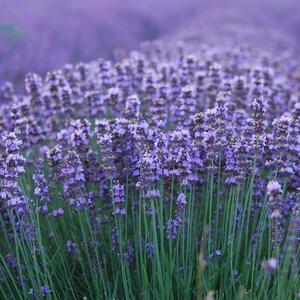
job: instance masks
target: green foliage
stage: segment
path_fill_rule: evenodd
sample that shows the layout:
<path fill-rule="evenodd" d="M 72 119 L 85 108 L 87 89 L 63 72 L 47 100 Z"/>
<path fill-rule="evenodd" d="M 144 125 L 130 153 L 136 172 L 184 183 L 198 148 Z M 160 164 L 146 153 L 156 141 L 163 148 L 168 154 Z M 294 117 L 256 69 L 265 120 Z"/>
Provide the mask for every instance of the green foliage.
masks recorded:
<path fill-rule="evenodd" d="M 98 199 L 97 204 L 100 212 L 94 222 L 90 210 L 76 212 L 71 208 L 64 206 L 65 213 L 61 218 L 48 217 L 36 212 L 31 201 L 30 218 L 36 232 L 36 241 L 29 241 L 25 232 L 16 232 L 18 220 L 10 214 L 10 220 L 14 233 L 14 244 L 4 230 L 1 239 L 1 253 L 11 253 L 15 257 L 16 266 L 12 268 L 6 261 L 5 256 L 1 257 L 0 266 L 3 274 L 0 289 L 1 299 L 31 299 L 30 288 L 42 295 L 41 286 L 48 285 L 51 291 L 46 299 L 295 299 L 297 293 L 300 289 L 299 278 L 290 272 L 291 260 L 284 245 L 281 250 L 283 258 L 277 270 L 272 274 L 266 273 L 262 268 L 261 262 L 270 257 L 277 257 L 277 250 L 271 246 L 271 232 L 268 228 L 268 214 L 266 205 L 253 213 L 250 209 L 253 199 L 253 176 L 243 184 L 229 188 L 222 185 L 222 174 L 210 175 L 204 187 L 192 186 L 182 188 L 176 181 L 159 183 L 160 199 L 151 203 L 151 207 L 158 213 L 148 216 L 146 210 L 147 204 L 143 192 L 132 188 L 128 181 L 126 191 L 126 203 L 127 215 L 123 218 L 118 218 L 107 215 L 105 206 L 110 199 Z M 168 240 L 165 233 L 167 220 L 174 214 L 175 195 L 182 192 L 187 196 L 187 204 L 184 211 L 185 220 L 175 240 Z M 34 200 L 33 192 L 32 174 L 29 169 L 20 182 L 26 196 Z M 129 238 L 133 241 L 134 256 L 135 264 L 129 264 L 125 258 Z M 72 254 L 66 250 L 67 240 L 72 240 L 77 246 L 76 253 Z M 155 249 L 153 256 L 148 258 L 144 243 L 151 242 Z M 113 242 L 111 234 L 114 227 L 118 230 L 117 248 Z M 57 202 L 61 206 L 62 200 L 53 193 L 53 205 L 57 207 Z M 237 208 L 241 204 L 244 208 L 237 219 Z M 165 195 L 170 195 L 170 203 L 164 203 Z M 137 209 L 132 209 L 135 203 L 140 203 Z M 254 244 L 252 238 L 255 233 L 257 238 Z M 220 176 L 218 185 L 215 176 Z M 105 222 L 108 216 L 111 222 Z M 268 203 L 266 195 L 264 203 Z"/>

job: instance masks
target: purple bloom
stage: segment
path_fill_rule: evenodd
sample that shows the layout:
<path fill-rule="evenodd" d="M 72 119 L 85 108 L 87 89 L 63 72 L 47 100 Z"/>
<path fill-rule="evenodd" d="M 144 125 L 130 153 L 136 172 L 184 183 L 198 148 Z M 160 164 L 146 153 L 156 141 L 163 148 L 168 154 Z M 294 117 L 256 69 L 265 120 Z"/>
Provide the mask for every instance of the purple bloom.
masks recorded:
<path fill-rule="evenodd" d="M 51 167 L 51 177 L 54 179 L 52 180 L 59 181 L 61 178 L 61 172 L 62 160 L 63 152 L 62 148 L 58 145 L 54 147 L 47 152 L 47 156 L 49 160 L 49 163 Z"/>
<path fill-rule="evenodd" d="M 15 132 L 11 132 L 4 136 L 3 135 L 2 141 L 2 145 L 4 146 L 7 153 L 10 154 L 17 152 L 21 147 L 22 145 L 22 141 L 19 139 L 18 138 L 16 133 Z"/>
<path fill-rule="evenodd" d="M 151 114 L 151 123 L 158 128 L 162 129 L 165 127 L 167 120 L 167 114 L 166 99 L 162 98 L 153 98 L 152 103 L 152 104 L 149 109 Z"/>
<path fill-rule="evenodd" d="M 195 106 L 195 101 L 194 90 L 192 86 L 186 86 L 181 89 L 181 93 L 174 104 L 172 115 L 173 113 L 174 122 L 177 126 L 177 129 L 189 128 L 192 122 L 192 119 L 196 109 Z"/>
<path fill-rule="evenodd" d="M 166 230 L 167 238 L 172 240 L 176 239 L 178 234 L 179 228 L 182 222 L 182 221 L 180 217 L 176 217 L 173 219 L 169 219 L 166 226 Z"/>
<path fill-rule="evenodd" d="M 112 190 L 113 198 L 113 203 L 114 209 L 113 214 L 117 216 L 122 216 L 126 215 L 126 211 L 125 207 L 123 207 L 126 201 L 125 198 L 125 190 L 124 186 L 119 184 L 120 183 L 115 183 L 113 186 Z"/>
<path fill-rule="evenodd" d="M 59 217 L 63 216 L 64 212 L 65 211 L 61 208 L 57 208 L 59 209 L 55 209 L 48 215 L 55 217 Z"/>
<path fill-rule="evenodd" d="M 153 257 L 155 252 L 155 248 L 154 244 L 148 242 L 147 244 L 146 242 L 146 247 L 145 245 L 146 249 L 147 257 L 149 258 Z"/>
<path fill-rule="evenodd" d="M 77 251 L 77 246 L 72 240 L 68 240 L 66 244 L 67 250 L 69 252 L 73 255 L 71 256 L 76 256 L 78 249 Z"/>
<path fill-rule="evenodd" d="M 254 133 L 258 135 L 260 135 L 263 133 L 264 127 L 264 116 L 266 112 L 266 104 L 263 98 L 261 97 L 257 98 L 254 98 L 252 104 L 252 110 L 253 114 L 252 116 L 254 123 L 253 122 Z"/>
<path fill-rule="evenodd" d="M 98 141 L 99 146 L 100 144 L 101 150 L 101 155 L 103 166 L 104 171 L 108 179 L 114 179 L 116 175 L 115 158 L 115 154 L 113 151 L 113 143 L 111 134 L 105 134 L 99 138 Z"/>
<path fill-rule="evenodd" d="M 11 253 L 8 253 L 5 258 L 6 261 L 9 267 L 14 268 L 15 268 L 17 264 L 15 259 Z"/>
<path fill-rule="evenodd" d="M 63 182 L 64 193 L 63 197 L 68 201 L 71 206 L 75 206 L 76 208 L 80 209 L 89 205 L 90 203 L 85 191 L 85 185 L 86 181 L 82 164 L 78 154 L 74 151 L 69 151 L 66 155 L 64 159 L 63 164 L 61 168 L 61 175 Z"/>
<path fill-rule="evenodd" d="M 281 191 L 281 186 L 278 181 L 270 181 L 267 186 L 267 194 L 271 196 L 275 196 L 279 194 L 281 194 L 282 190 Z"/>
<path fill-rule="evenodd" d="M 112 246 L 114 251 L 118 251 L 119 239 L 119 235 L 117 227 L 113 227 L 111 231 L 111 238 Z"/>
<path fill-rule="evenodd" d="M 148 190 L 145 195 L 145 199 L 150 200 L 155 200 L 160 198 L 160 191 L 158 189 L 154 189 L 152 190 Z"/>
<path fill-rule="evenodd" d="M 126 245 L 127 249 L 125 253 L 124 252 L 123 257 L 128 264 L 134 264 L 135 262 L 135 255 L 134 248 L 132 244 L 134 244 L 130 241 L 127 241 Z"/>
<path fill-rule="evenodd" d="M 69 127 L 70 135 L 70 140 L 71 144 L 74 148 L 78 154 L 83 154 L 87 152 L 88 152 L 88 145 L 91 133 L 90 132 L 90 122 L 86 119 L 82 120 L 71 121 L 70 125 L 70 129 Z"/>
<path fill-rule="evenodd" d="M 140 101 L 137 95 L 133 95 L 129 97 L 128 97 L 126 101 L 125 108 L 125 114 L 128 119 L 132 119 L 136 117 L 136 116 L 140 111 Z"/>
<path fill-rule="evenodd" d="M 277 246 L 281 243 L 283 234 L 284 234 L 284 221 L 282 213 L 281 193 L 282 193 L 281 185 L 276 181 L 270 181 L 267 186 L 267 194 L 269 195 L 270 207 L 270 212 L 269 216 L 271 221 L 272 231 L 272 241 L 275 246 Z"/>
<path fill-rule="evenodd" d="M 45 285 L 41 287 L 42 292 L 42 296 L 45 297 L 51 293 L 51 291 L 48 286 L 49 285 Z"/>
<path fill-rule="evenodd" d="M 39 162 L 36 169 L 36 174 L 32 176 L 35 184 L 34 193 L 34 194 L 38 199 L 41 206 L 37 209 L 43 213 L 47 213 L 48 211 L 48 205 L 51 201 L 51 197 L 49 191 L 49 187 L 44 174 L 44 170 L 42 162 Z"/>
<path fill-rule="evenodd" d="M 186 197 L 183 193 L 180 193 L 177 198 L 177 208 L 178 210 L 182 210 L 185 206 L 187 204 Z"/>
<path fill-rule="evenodd" d="M 271 258 L 267 260 L 262 262 L 262 266 L 265 272 L 269 273 L 270 274 L 274 273 L 276 270 L 278 266 L 278 263 L 276 259 L 275 258 Z"/>

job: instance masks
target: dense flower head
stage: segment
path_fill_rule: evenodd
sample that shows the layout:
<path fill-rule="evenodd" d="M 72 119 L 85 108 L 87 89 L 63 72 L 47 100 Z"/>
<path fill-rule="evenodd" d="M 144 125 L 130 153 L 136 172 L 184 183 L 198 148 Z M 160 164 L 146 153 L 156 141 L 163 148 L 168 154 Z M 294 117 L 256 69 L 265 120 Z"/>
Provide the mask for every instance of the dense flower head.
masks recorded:
<path fill-rule="evenodd" d="M 56 146 L 53 148 L 48 152 L 47 153 L 49 159 L 51 164 L 55 165 L 58 162 L 62 159 L 62 150 L 60 146 Z"/>
<path fill-rule="evenodd" d="M 166 101 L 164 98 L 160 97 L 161 98 L 153 98 L 151 108 L 150 106 L 151 120 L 152 124 L 157 127 L 162 129 L 165 127 L 167 119 L 167 112 Z"/>
<path fill-rule="evenodd" d="M 270 213 L 269 215 L 271 223 L 272 231 L 272 241 L 275 246 L 281 243 L 282 238 L 284 229 L 284 221 L 282 207 L 283 207 L 281 197 L 282 191 L 281 186 L 278 181 L 274 180 L 268 183 L 267 188 L 267 194 L 269 195 L 270 205 Z"/>
<path fill-rule="evenodd" d="M 41 206 L 39 209 L 43 212 L 48 212 L 48 204 L 51 200 L 51 198 L 49 194 L 49 188 L 46 180 L 42 171 L 33 176 L 33 179 L 35 184 L 34 195 L 39 198 L 40 202 L 41 202 Z"/>
<path fill-rule="evenodd" d="M 168 239 L 176 239 L 178 235 L 179 228 L 182 222 L 183 221 L 179 218 L 181 217 L 176 217 L 173 219 L 169 219 L 166 225 L 166 235 Z"/>
<path fill-rule="evenodd" d="M 137 95 L 130 95 L 126 100 L 125 108 L 125 112 L 126 116 L 128 119 L 135 118 L 135 117 L 140 111 L 140 106 L 141 104 L 139 99 Z"/>
<path fill-rule="evenodd" d="M 111 179 L 115 178 L 116 174 L 115 159 L 115 154 L 113 151 L 113 146 L 112 135 L 107 133 L 103 134 L 98 140 L 98 144 L 100 145 L 101 149 L 101 157 L 103 165 L 104 170 L 106 174 L 107 178 Z"/>
<path fill-rule="evenodd" d="M 264 100 L 261 96 L 260 98 L 254 98 L 254 99 L 252 103 L 252 113 L 253 113 L 252 117 L 254 121 L 254 130 L 255 134 L 259 134 L 263 133 L 264 119 L 264 115 L 266 111 L 265 105 L 266 105 Z"/>
<path fill-rule="evenodd" d="M 74 256 L 76 255 L 78 250 L 77 251 L 77 247 L 74 241 L 70 240 L 68 240 L 66 244 L 67 250 L 70 253 Z"/>
<path fill-rule="evenodd" d="M 22 140 L 18 139 L 18 137 L 16 133 L 15 132 L 11 132 L 6 135 L 2 137 L 2 145 L 4 146 L 7 153 L 14 153 L 18 151 L 21 147 L 23 143 L 22 144 Z"/>
<path fill-rule="evenodd" d="M 272 180 L 274 181 L 270 181 L 267 186 L 267 191 L 268 195 L 275 196 L 278 194 L 282 193 L 281 186 L 278 181 Z"/>
<path fill-rule="evenodd" d="M 180 210 L 185 207 L 186 203 L 187 204 L 186 200 L 186 196 L 182 193 L 180 193 L 177 198 L 177 206 L 179 210 Z"/>
<path fill-rule="evenodd" d="M 80 183 L 85 181 L 85 178 L 83 172 L 83 168 L 80 162 L 78 155 L 77 156 L 75 152 L 69 152 L 66 157 L 66 161 L 64 166 L 62 169 L 62 175 L 65 179 L 64 186 L 64 192 L 68 192 L 72 189 L 74 184 L 77 186 Z"/>
<path fill-rule="evenodd" d="M 126 215 L 126 208 L 124 207 L 125 201 L 126 203 L 125 196 L 125 187 L 116 182 L 113 186 L 112 190 L 113 200 L 113 205 L 114 209 L 113 214 L 117 216 L 122 216 Z"/>

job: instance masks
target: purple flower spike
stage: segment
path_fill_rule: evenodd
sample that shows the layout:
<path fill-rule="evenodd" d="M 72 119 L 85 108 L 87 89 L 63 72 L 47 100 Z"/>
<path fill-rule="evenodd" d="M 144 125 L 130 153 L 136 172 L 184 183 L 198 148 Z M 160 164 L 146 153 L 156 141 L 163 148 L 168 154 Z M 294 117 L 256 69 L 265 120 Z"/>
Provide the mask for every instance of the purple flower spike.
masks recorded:
<path fill-rule="evenodd" d="M 119 184 L 120 183 L 115 183 L 113 186 L 112 190 L 113 196 L 113 203 L 114 209 L 113 214 L 117 216 L 125 216 L 126 214 L 126 209 L 123 207 L 126 201 L 125 198 L 125 188 L 124 186 Z"/>

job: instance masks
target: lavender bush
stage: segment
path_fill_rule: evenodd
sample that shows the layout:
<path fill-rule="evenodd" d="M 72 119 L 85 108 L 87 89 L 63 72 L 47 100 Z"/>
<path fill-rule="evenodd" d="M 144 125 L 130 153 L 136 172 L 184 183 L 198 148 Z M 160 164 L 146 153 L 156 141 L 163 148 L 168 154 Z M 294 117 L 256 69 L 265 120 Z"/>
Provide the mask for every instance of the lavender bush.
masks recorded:
<path fill-rule="evenodd" d="M 3 299 L 273 299 L 296 299 L 300 294 L 299 269 L 300 218 L 299 214 L 300 174 L 299 140 L 300 126 L 300 66 L 286 53 L 276 55 L 248 45 L 212 47 L 178 43 L 176 47 L 155 42 L 142 44 L 141 48 L 115 61 L 100 60 L 72 65 L 47 73 L 45 79 L 31 72 L 25 76 L 25 94 L 17 94 L 12 84 L 6 83 L 2 88 L 1 131 L 0 272 L 0 294 Z"/>

